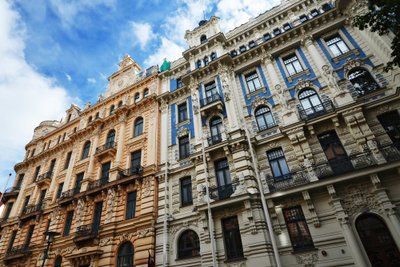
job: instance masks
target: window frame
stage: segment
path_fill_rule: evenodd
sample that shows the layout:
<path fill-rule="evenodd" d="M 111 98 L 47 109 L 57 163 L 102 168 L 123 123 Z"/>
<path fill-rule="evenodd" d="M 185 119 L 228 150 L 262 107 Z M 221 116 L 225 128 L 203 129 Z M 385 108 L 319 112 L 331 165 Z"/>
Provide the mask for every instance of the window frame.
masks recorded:
<path fill-rule="evenodd" d="M 346 73 L 346 77 L 348 81 L 349 81 L 354 90 L 353 92 L 357 93 L 356 97 L 362 97 L 377 91 L 378 90 L 382 88 L 381 84 L 377 81 L 373 74 L 367 68 L 363 67 L 357 67 L 353 68 Z M 352 80 L 357 79 L 357 77 L 352 79 L 350 79 L 350 76 L 357 71 L 362 71 L 366 72 L 370 77 L 373 84 L 374 82 L 376 86 L 375 87 L 373 90 L 361 92 L 357 91 L 357 90 Z M 361 89 L 363 88 L 361 87 L 360 87 Z"/>
<path fill-rule="evenodd" d="M 68 169 L 72 156 L 72 151 L 69 151 L 66 156 L 64 164 L 64 170 Z"/>
<path fill-rule="evenodd" d="M 188 158 L 190 155 L 190 140 L 189 135 L 185 135 L 178 138 L 178 146 L 179 156 L 179 160 L 182 160 Z M 186 142 L 183 142 L 184 141 Z"/>
<path fill-rule="evenodd" d="M 272 110 L 266 105 L 259 105 L 254 111 L 254 116 L 257 124 L 258 130 L 259 132 L 275 127 L 276 125 L 275 119 L 272 113 Z M 260 118 L 261 119 L 261 117 L 264 122 L 264 126 L 261 127 L 259 121 Z M 267 117 L 270 117 L 272 122 L 269 125 Z M 267 111 L 258 114 L 259 110 L 260 112 L 264 109 L 267 109 Z"/>
<path fill-rule="evenodd" d="M 233 217 L 224 218 L 221 220 L 222 232 L 224 244 L 225 254 L 226 260 L 229 260 L 240 259 L 244 258 L 243 245 L 240 230 L 238 217 L 236 216 L 231 216 Z M 236 224 L 232 229 L 228 229 L 228 223 L 226 223 L 230 220 L 232 220 L 232 222 Z"/>
<path fill-rule="evenodd" d="M 291 177 L 291 172 L 285 156 L 285 154 L 282 148 L 280 147 L 269 150 L 266 152 L 268 161 L 273 178 L 276 182 L 284 180 L 292 178 Z M 272 166 L 277 166 L 279 170 L 280 175 L 276 175 L 274 170 L 277 169 Z M 284 163 L 285 167 L 285 172 L 283 171 L 282 164 L 280 163 Z M 275 165 L 271 164 L 273 163 L 278 163 Z"/>
<path fill-rule="evenodd" d="M 243 77 L 246 87 L 248 95 L 249 94 L 251 94 L 260 90 L 261 90 L 266 87 L 265 86 L 262 81 L 261 76 L 257 68 L 246 72 L 247 73 L 243 73 Z M 259 86 L 258 88 L 254 82 L 254 80 L 258 80 L 259 84 Z M 250 81 L 252 85 L 253 83 L 254 89 L 251 89 L 251 86 L 249 85 Z M 254 77 L 252 76 L 256 75 L 256 77 Z M 250 77 L 253 77 L 253 78 L 250 79 Z"/>
<path fill-rule="evenodd" d="M 192 183 L 191 176 L 187 176 L 180 179 L 180 193 L 181 207 L 193 205 Z"/>
<path fill-rule="evenodd" d="M 184 101 L 178 104 L 177 105 L 177 118 L 178 124 L 189 120 L 189 115 L 187 101 Z M 184 116 L 183 115 L 181 119 L 181 114 L 185 115 Z M 184 109 L 183 107 L 184 105 Z"/>
<path fill-rule="evenodd" d="M 127 192 L 126 197 L 126 205 L 125 216 L 125 220 L 134 219 L 136 216 L 137 197 L 137 191 L 130 191 L 132 192 Z M 133 199 L 130 200 L 129 198 L 130 196 L 134 196 Z"/>
<path fill-rule="evenodd" d="M 88 158 L 90 154 L 91 143 L 90 140 L 87 140 L 84 144 L 82 149 L 81 160 Z"/>
<path fill-rule="evenodd" d="M 304 112 L 307 117 L 314 117 L 326 112 L 325 106 L 318 93 L 314 88 L 305 88 L 300 91 L 298 95 L 298 99 Z M 319 103 L 314 103 L 317 101 Z M 309 107 L 306 106 L 308 105 Z"/>
<path fill-rule="evenodd" d="M 200 241 L 199 237 L 197 233 L 191 229 L 190 229 L 183 231 L 179 236 L 179 237 L 177 241 L 177 258 L 180 259 L 188 259 L 201 256 L 200 253 Z M 191 244 L 193 246 L 188 246 L 188 244 L 190 245 Z M 192 253 L 187 253 L 187 252 L 191 252 Z"/>
<path fill-rule="evenodd" d="M 119 267 L 128 267 L 135 266 L 134 263 L 135 263 L 134 258 L 135 253 L 134 246 L 131 241 L 126 241 L 121 244 L 118 249 L 117 252 L 116 262 L 117 262 L 116 266 Z M 122 250 L 127 244 L 129 244 L 129 248 L 133 249 L 131 253 L 122 254 Z M 124 260 L 128 259 L 128 261 L 126 261 Z M 123 260 L 123 261 L 121 260 L 122 258 Z"/>
<path fill-rule="evenodd" d="M 137 137 L 143 135 L 144 125 L 144 121 L 143 117 L 139 116 L 141 117 L 137 117 L 134 122 L 133 137 Z M 139 128 L 137 127 L 140 126 Z M 140 122 L 142 123 L 139 123 Z"/>
<path fill-rule="evenodd" d="M 338 33 L 331 35 L 323 39 L 331 55 L 333 55 L 334 58 L 342 56 L 350 52 L 351 52 L 351 50 L 349 46 L 339 33 Z M 348 51 L 342 51 L 342 48 L 337 44 L 342 43 L 344 43 L 343 44 L 347 50 Z M 341 53 L 337 54 L 334 54 L 336 53 L 332 50 L 331 46 L 333 46 L 337 48 L 337 50 Z M 333 42 L 334 39 L 338 39 L 337 41 Z"/>
<path fill-rule="evenodd" d="M 299 55 L 296 50 L 281 56 L 280 59 L 283 65 L 285 73 L 287 76 L 288 77 L 292 77 L 300 74 L 307 70 L 304 63 Z M 298 62 L 298 63 L 301 68 L 301 70 L 297 70 L 294 66 L 293 62 Z M 288 65 L 292 66 L 294 71 L 296 72 L 292 73 L 291 73 L 288 68 Z M 285 62 L 290 60 L 287 65 Z M 294 58 L 294 57 L 298 60 L 291 60 Z"/>
<path fill-rule="evenodd" d="M 311 233 L 310 233 L 307 221 L 304 215 L 301 205 L 290 207 L 282 209 L 282 212 L 289 237 L 290 238 L 292 247 L 294 251 L 298 251 L 310 249 L 314 248 L 314 244 Z M 288 218 L 286 211 L 291 211 L 297 211 L 296 218 Z M 305 238 L 309 239 L 306 245 L 296 245 L 300 242 L 294 239 L 303 239 Z M 293 228 L 289 227 L 288 224 L 294 224 L 296 229 L 296 233 L 293 233 Z M 300 222 L 303 225 L 299 225 Z M 305 233 L 301 232 L 305 231 Z"/>
<path fill-rule="evenodd" d="M 72 225 L 74 214 L 74 210 L 68 210 L 65 217 L 65 221 L 62 234 L 63 236 L 67 236 L 71 233 L 70 232 Z"/>

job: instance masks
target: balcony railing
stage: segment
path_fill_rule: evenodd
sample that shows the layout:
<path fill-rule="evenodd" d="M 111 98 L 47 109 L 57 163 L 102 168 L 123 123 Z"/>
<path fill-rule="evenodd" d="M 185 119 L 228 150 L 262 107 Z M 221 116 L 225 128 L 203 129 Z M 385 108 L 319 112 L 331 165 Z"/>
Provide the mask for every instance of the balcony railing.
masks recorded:
<path fill-rule="evenodd" d="M 226 185 L 215 187 L 210 187 L 209 190 L 210 197 L 211 199 L 220 200 L 226 199 L 230 197 L 233 194 L 234 190 L 234 189 L 232 184 L 228 184 Z"/>
<path fill-rule="evenodd" d="M 109 177 L 105 177 L 107 178 L 103 178 L 99 180 L 94 181 L 88 184 L 88 190 L 92 190 L 98 188 L 99 188 L 108 183 L 109 179 Z"/>
<path fill-rule="evenodd" d="M 114 142 L 109 142 L 105 144 L 96 148 L 96 152 L 94 153 L 98 154 L 110 149 L 114 149 L 116 147 L 116 143 Z"/>
<path fill-rule="evenodd" d="M 387 162 L 391 162 L 400 160 L 400 142 L 397 142 L 392 144 L 379 147 L 380 150 Z"/>
<path fill-rule="evenodd" d="M 222 142 L 222 136 L 221 134 L 218 134 L 214 135 L 210 136 L 212 137 L 207 138 L 208 142 L 208 145 L 211 146 Z"/>
<path fill-rule="evenodd" d="M 262 125 L 263 126 L 258 126 L 258 132 L 264 131 L 264 130 L 272 128 L 276 126 L 277 124 L 274 122 L 271 123 Z"/>
<path fill-rule="evenodd" d="M 97 235 L 99 229 L 97 228 L 93 228 L 93 225 L 91 224 L 86 224 L 88 225 L 84 225 L 77 227 L 75 234 L 75 237 L 79 238 L 82 237 L 92 237 L 95 235 Z"/>
<path fill-rule="evenodd" d="M 119 172 L 118 178 L 120 179 L 131 176 L 140 175 L 142 174 L 143 170 L 142 166 L 136 166 L 129 168 Z"/>
<path fill-rule="evenodd" d="M 20 187 L 21 186 L 15 186 L 17 187 L 13 187 L 6 189 L 1 199 L 3 203 L 6 203 L 10 198 L 17 197 L 19 193 Z"/>
<path fill-rule="evenodd" d="M 201 99 L 200 102 L 201 107 L 203 107 L 218 101 L 222 101 L 221 96 L 217 93 L 216 93 L 212 95 L 204 98 L 205 99 Z"/>
<path fill-rule="evenodd" d="M 274 177 L 270 175 L 267 175 L 267 183 L 271 192 L 272 192 L 289 189 L 290 188 L 302 185 L 309 183 L 310 179 L 309 174 L 305 169 L 301 169 L 301 170 L 294 172 L 289 173 L 278 177 Z"/>
<path fill-rule="evenodd" d="M 35 181 L 37 182 L 41 182 L 47 179 L 51 179 L 53 174 L 54 173 L 50 171 L 45 173 L 44 173 L 38 176 Z"/>
<path fill-rule="evenodd" d="M 297 109 L 299 109 L 299 115 L 302 120 L 307 120 L 312 119 L 318 117 L 327 113 L 333 112 L 335 109 L 333 104 L 331 100 L 328 100 L 321 102 L 321 104 L 313 106 L 309 108 L 305 109 L 301 106 Z"/>
<path fill-rule="evenodd" d="M 71 198 L 75 195 L 79 193 L 80 193 L 81 187 L 79 186 L 77 187 L 76 187 L 72 189 L 65 191 L 61 193 L 60 200 L 67 199 L 67 198 Z"/>
<path fill-rule="evenodd" d="M 42 208 L 43 204 L 38 204 L 36 205 L 28 205 L 25 207 L 24 207 L 21 215 L 23 216 L 27 216 L 33 214 L 42 210 Z"/>
<path fill-rule="evenodd" d="M 6 251 L 5 260 L 7 260 L 9 258 L 15 258 L 19 256 L 22 257 L 29 252 L 29 246 L 23 245 L 18 245 L 20 246 L 15 246 Z"/>

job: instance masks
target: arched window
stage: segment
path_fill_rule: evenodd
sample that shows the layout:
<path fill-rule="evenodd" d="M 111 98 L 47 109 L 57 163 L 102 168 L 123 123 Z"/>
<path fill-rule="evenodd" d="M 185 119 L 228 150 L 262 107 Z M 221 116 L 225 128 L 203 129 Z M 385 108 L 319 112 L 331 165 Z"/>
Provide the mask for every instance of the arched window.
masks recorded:
<path fill-rule="evenodd" d="M 219 117 L 215 117 L 210 121 L 210 125 L 211 139 L 209 143 L 211 145 L 219 143 L 222 141 L 222 135 L 221 137 L 222 129 L 222 119 Z"/>
<path fill-rule="evenodd" d="M 133 267 L 134 265 L 134 248 L 132 243 L 130 242 L 124 242 L 126 243 L 122 244 L 118 250 L 118 256 L 117 263 L 117 267 Z"/>
<path fill-rule="evenodd" d="M 367 213 L 360 216 L 356 221 L 355 225 L 360 238 L 372 266 L 400 266 L 400 255 L 398 247 L 397 247 L 389 230 L 385 224 L 382 219 L 375 215 Z"/>
<path fill-rule="evenodd" d="M 205 67 L 207 64 L 208 66 L 209 58 L 207 57 L 208 56 L 204 57 L 204 61 L 203 59 Z"/>
<path fill-rule="evenodd" d="M 304 89 L 299 95 L 299 99 L 304 111 L 305 115 L 308 117 L 313 117 L 325 111 L 324 107 L 317 93 L 312 89 Z"/>
<path fill-rule="evenodd" d="M 379 85 L 378 84 L 367 70 L 361 68 L 357 68 L 352 70 L 348 73 L 348 78 L 351 83 L 352 83 L 355 93 L 359 96 L 365 95 L 378 89 L 379 89 Z"/>
<path fill-rule="evenodd" d="M 100 116 L 98 111 L 95 115 L 95 119 L 98 119 Z"/>
<path fill-rule="evenodd" d="M 137 92 L 134 97 L 134 103 L 137 103 L 138 102 L 140 98 L 140 94 Z"/>
<path fill-rule="evenodd" d="M 134 137 L 136 137 L 142 134 L 143 132 L 143 119 L 144 118 L 140 117 L 136 119 L 134 125 Z"/>
<path fill-rule="evenodd" d="M 58 255 L 55 260 L 54 267 L 61 267 L 62 265 L 62 256 Z"/>
<path fill-rule="evenodd" d="M 207 36 L 205 35 L 201 35 L 200 40 L 201 43 L 205 43 L 207 40 Z"/>
<path fill-rule="evenodd" d="M 114 146 L 115 134 L 115 130 L 113 129 L 111 130 L 110 130 L 107 136 L 106 143 L 106 147 L 112 147 Z"/>
<path fill-rule="evenodd" d="M 178 257 L 179 259 L 195 257 L 200 255 L 200 244 L 198 236 L 195 232 L 191 230 L 186 230 L 188 231 L 183 232 L 180 237 L 178 241 Z"/>
<path fill-rule="evenodd" d="M 88 121 L 89 124 L 92 120 L 92 116 L 89 116 Z"/>
<path fill-rule="evenodd" d="M 88 157 L 89 155 L 90 148 L 91 142 L 89 141 L 87 141 L 84 145 L 82 153 L 82 155 L 81 159 L 84 159 Z"/>
<path fill-rule="evenodd" d="M 276 125 L 275 124 L 272 114 L 270 110 L 267 106 L 260 106 L 262 107 L 258 107 L 255 111 L 255 115 L 259 131 L 263 131 L 264 130 L 272 127 Z"/>
<path fill-rule="evenodd" d="M 143 96 L 144 98 L 148 96 L 149 94 L 149 89 L 147 88 L 145 88 L 143 92 Z"/>
<path fill-rule="evenodd" d="M 119 101 L 118 103 L 118 107 L 121 107 L 123 105 L 123 101 Z"/>
<path fill-rule="evenodd" d="M 196 68 L 201 68 L 202 64 L 201 60 L 198 60 L 196 64 Z"/>
<path fill-rule="evenodd" d="M 211 55 L 211 60 L 215 60 L 217 58 L 217 54 L 214 52 L 212 52 Z"/>
<path fill-rule="evenodd" d="M 112 115 L 114 111 L 115 107 L 114 105 L 111 105 L 109 115 Z"/>

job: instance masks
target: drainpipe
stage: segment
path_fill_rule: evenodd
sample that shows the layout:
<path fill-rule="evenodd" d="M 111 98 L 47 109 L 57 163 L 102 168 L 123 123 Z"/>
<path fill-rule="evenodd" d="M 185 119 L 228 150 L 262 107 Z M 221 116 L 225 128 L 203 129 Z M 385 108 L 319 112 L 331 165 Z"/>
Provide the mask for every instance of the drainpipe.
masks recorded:
<path fill-rule="evenodd" d="M 248 141 L 249 148 L 257 181 L 260 192 L 261 197 L 261 201 L 265 218 L 267 223 L 268 229 L 269 234 L 273 250 L 274 257 L 275 261 L 277 267 L 282 267 L 281 263 L 278 248 L 273 230 L 272 223 L 268 208 L 266 203 L 263 186 L 260 177 L 258 170 L 258 165 L 256 160 L 257 160 L 254 154 L 253 148 L 250 137 L 246 122 L 241 119 L 241 123 L 245 131 L 247 141 Z"/>
<path fill-rule="evenodd" d="M 168 189 L 168 138 L 167 136 L 167 140 L 165 143 L 165 164 L 164 185 L 164 206 L 163 227 L 163 262 L 162 266 L 164 267 L 168 266 L 168 256 L 167 252 L 168 236 L 168 217 L 169 215 L 168 210 L 169 212 L 168 205 L 168 193 L 167 195 Z M 166 114 L 167 112 L 167 118 L 166 123 L 167 121 L 166 129 L 167 127 L 167 134 L 168 132 L 168 122 L 169 104 L 167 104 L 166 103 L 167 107 Z"/>
<path fill-rule="evenodd" d="M 212 216 L 211 208 L 210 204 L 209 183 L 209 177 L 206 159 L 205 154 L 204 142 L 205 138 L 202 133 L 201 113 L 199 117 L 200 119 L 200 126 L 199 133 L 201 136 L 202 153 L 204 169 L 205 178 L 206 192 L 207 210 L 208 218 L 208 222 L 210 235 L 211 243 L 211 251 L 212 255 L 213 267 L 218 267 L 218 265 L 216 257 L 216 246 L 214 234 L 214 224 Z M 200 110 L 200 98 L 198 98 L 198 103 L 197 103 Z"/>

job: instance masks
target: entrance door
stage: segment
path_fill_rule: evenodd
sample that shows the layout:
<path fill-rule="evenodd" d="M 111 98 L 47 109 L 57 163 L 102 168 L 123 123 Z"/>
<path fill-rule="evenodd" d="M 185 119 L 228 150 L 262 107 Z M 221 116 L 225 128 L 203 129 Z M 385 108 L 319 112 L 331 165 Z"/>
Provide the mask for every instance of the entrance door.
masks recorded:
<path fill-rule="evenodd" d="M 356 222 L 356 227 L 361 240 L 370 262 L 373 267 L 396 267 L 400 266 L 400 255 L 399 250 L 396 245 L 387 227 L 383 221 L 377 216 L 370 214 L 366 214 L 359 217 Z"/>

